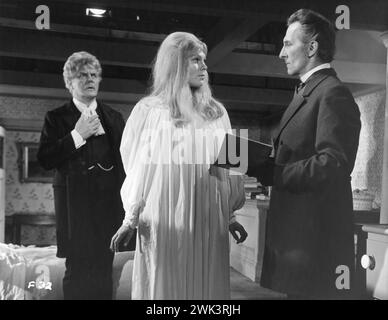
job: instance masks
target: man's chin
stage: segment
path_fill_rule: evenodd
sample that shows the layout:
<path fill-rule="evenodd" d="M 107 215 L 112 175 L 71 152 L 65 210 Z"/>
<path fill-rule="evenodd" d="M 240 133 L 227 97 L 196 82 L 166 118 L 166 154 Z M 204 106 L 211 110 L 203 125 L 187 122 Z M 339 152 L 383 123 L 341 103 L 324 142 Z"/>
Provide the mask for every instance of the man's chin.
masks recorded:
<path fill-rule="evenodd" d="M 288 75 L 292 76 L 296 75 L 296 72 L 293 70 L 287 69 L 287 71 Z"/>
<path fill-rule="evenodd" d="M 97 92 L 87 92 L 86 95 L 88 98 L 92 99 L 97 97 Z"/>

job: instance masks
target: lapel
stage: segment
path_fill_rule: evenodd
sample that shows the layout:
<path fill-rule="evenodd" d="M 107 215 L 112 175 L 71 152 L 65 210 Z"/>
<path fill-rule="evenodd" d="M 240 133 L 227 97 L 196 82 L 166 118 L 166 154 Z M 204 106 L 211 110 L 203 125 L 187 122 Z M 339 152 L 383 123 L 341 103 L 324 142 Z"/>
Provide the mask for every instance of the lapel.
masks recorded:
<path fill-rule="evenodd" d="M 284 129 L 296 113 L 300 110 L 302 106 L 306 105 L 309 96 L 316 87 L 326 78 L 331 75 L 336 76 L 334 69 L 323 69 L 318 71 L 311 76 L 308 80 L 302 94 L 295 94 L 293 99 L 288 107 L 285 112 L 281 120 L 278 132 L 275 137 L 275 144 L 277 144 L 280 135 Z"/>
<path fill-rule="evenodd" d="M 66 129 L 71 129 L 70 131 L 73 129 L 75 124 L 78 120 L 81 114 L 80 112 L 74 104 L 72 100 L 72 99 L 67 103 L 66 108 L 66 112 L 63 118 L 64 125 Z"/>
<path fill-rule="evenodd" d="M 108 108 L 98 101 L 97 102 L 97 107 L 96 111 L 99 117 L 106 134 L 112 145 L 115 145 L 116 140 L 115 133 L 116 132 L 115 127 L 114 118 Z"/>

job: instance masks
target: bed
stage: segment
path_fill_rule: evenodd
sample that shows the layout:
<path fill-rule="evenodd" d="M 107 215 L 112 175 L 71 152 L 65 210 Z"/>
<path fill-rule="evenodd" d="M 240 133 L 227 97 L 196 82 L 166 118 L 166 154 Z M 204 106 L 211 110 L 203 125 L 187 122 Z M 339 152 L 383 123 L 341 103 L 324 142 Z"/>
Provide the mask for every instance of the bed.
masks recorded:
<path fill-rule="evenodd" d="M 65 259 L 56 257 L 56 246 L 42 247 L 29 246 L 27 247 L 0 243 L 0 300 L 63 300 L 62 284 L 65 268 Z M 120 300 L 129 300 L 131 291 L 131 280 L 133 264 L 134 251 L 124 251 L 115 254 L 113 265 L 113 299 Z"/>

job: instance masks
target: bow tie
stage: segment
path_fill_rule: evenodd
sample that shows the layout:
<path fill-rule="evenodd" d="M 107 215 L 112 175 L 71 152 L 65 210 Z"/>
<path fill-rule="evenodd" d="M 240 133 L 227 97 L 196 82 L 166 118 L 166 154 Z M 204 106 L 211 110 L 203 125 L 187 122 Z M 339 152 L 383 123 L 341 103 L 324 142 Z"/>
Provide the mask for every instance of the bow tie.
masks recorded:
<path fill-rule="evenodd" d="M 295 91 L 297 94 L 305 87 L 306 83 L 301 81 L 300 81 L 296 87 L 295 86 Z"/>

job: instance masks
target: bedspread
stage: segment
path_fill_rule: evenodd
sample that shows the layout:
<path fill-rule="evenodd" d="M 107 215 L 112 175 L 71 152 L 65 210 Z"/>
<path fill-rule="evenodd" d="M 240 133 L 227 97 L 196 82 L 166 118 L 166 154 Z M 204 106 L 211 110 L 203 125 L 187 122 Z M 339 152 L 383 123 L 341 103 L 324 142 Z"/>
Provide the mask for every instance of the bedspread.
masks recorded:
<path fill-rule="evenodd" d="M 57 246 L 43 247 L 25 247 L 0 243 L 0 300 L 59 300 L 63 299 L 62 281 L 65 270 L 65 259 L 56 257 Z M 133 252 L 117 252 L 115 256 L 113 264 L 113 285 L 114 299 L 130 299 L 133 258 Z"/>

